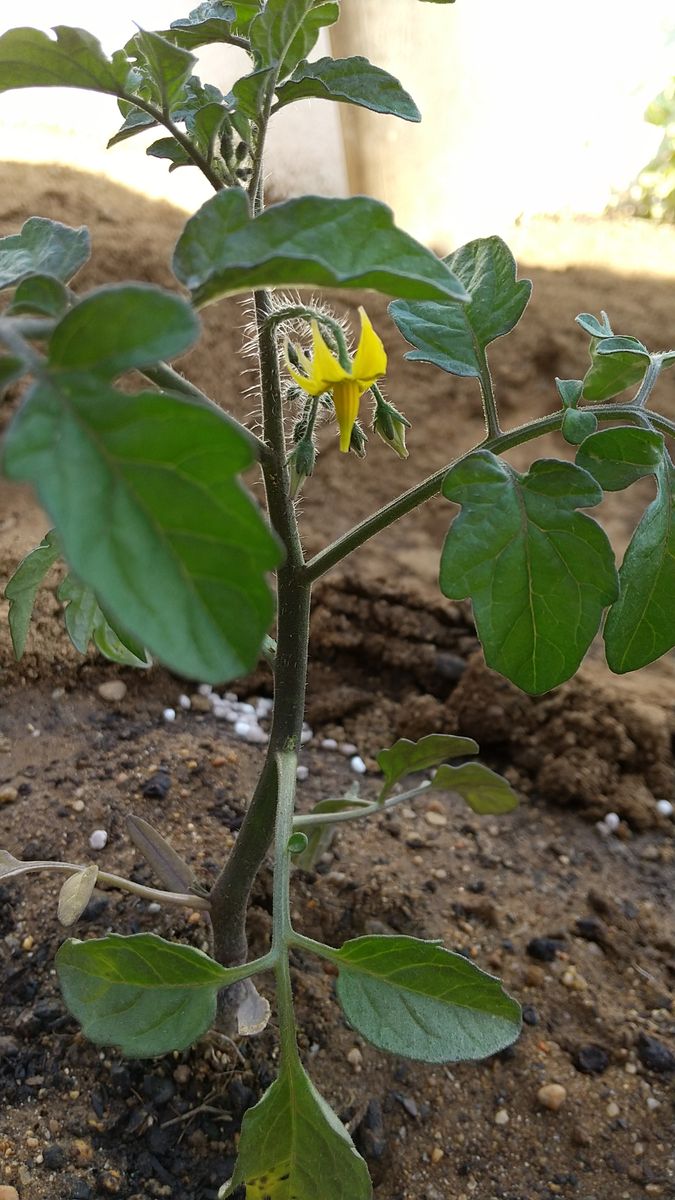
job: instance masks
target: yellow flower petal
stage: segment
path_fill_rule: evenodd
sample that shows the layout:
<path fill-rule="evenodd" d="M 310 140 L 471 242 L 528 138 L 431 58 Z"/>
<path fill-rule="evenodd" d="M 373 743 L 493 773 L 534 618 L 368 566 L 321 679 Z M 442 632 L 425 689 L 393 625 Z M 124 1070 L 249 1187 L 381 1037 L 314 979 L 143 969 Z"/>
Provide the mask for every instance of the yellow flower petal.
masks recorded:
<path fill-rule="evenodd" d="M 333 384 L 349 378 L 349 374 L 340 364 L 329 348 L 320 331 L 317 321 L 313 320 L 311 324 L 312 332 L 312 379 L 321 380 L 323 385 L 323 390 L 328 390 Z"/>
<path fill-rule="evenodd" d="M 291 362 L 288 353 L 288 342 L 284 348 L 284 352 L 286 368 L 289 373 L 299 387 L 308 394 L 313 396 L 318 395 L 327 390 L 321 381 L 317 381 L 311 377 L 311 365 L 310 361 L 304 353 L 296 346 L 295 351 L 301 364 L 309 374 L 305 375 L 298 371 Z"/>
<path fill-rule="evenodd" d="M 333 385 L 333 402 L 340 433 L 340 452 L 349 452 L 352 430 L 358 415 L 360 398 L 364 390 L 356 380 L 346 379 Z"/>
<path fill-rule="evenodd" d="M 363 390 L 370 386 L 376 379 L 385 374 L 387 365 L 387 357 L 381 340 L 375 331 L 363 307 L 359 307 L 361 322 L 361 333 L 357 351 L 352 364 L 352 377 L 363 384 Z"/>

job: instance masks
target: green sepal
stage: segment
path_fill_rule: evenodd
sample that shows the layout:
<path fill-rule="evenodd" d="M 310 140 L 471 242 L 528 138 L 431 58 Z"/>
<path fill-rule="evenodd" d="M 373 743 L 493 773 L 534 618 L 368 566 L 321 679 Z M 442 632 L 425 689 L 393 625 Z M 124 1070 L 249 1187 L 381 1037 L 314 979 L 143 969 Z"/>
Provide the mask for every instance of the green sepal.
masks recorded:
<path fill-rule="evenodd" d="M 476 754 L 479 749 L 478 745 L 473 739 L 454 735 L 430 734 L 415 742 L 405 738 L 399 739 L 393 746 L 378 753 L 376 758 L 384 777 L 383 785 L 378 797 L 378 802 L 382 803 L 391 792 L 398 781 L 411 773 L 425 770 L 439 765 L 448 759 Z"/>
<path fill-rule="evenodd" d="M 276 89 L 276 101 L 273 112 L 295 101 L 307 98 L 320 98 L 359 106 L 378 113 L 393 115 L 411 122 L 420 122 L 421 115 L 413 99 L 396 78 L 388 72 L 372 64 L 365 57 L 357 56 L 344 59 L 324 58 L 311 62 L 304 61 L 298 64 L 292 75 Z"/>
<path fill-rule="evenodd" d="M 18 661 L 23 655 L 37 592 L 47 573 L 60 556 L 61 551 L 59 541 L 55 530 L 50 530 L 45 536 L 40 544 L 27 554 L 9 579 L 4 592 L 4 597 L 9 603 L 8 621 L 14 653 Z"/>
<path fill-rule="evenodd" d="M 504 991 L 499 981 L 481 970 L 461 955 L 449 951 L 436 943 L 405 936 L 365 936 L 347 942 L 330 958 L 338 967 L 337 996 L 350 1024 L 373 1044 L 390 1053 L 427 1062 L 463 1061 L 483 1058 L 499 1052 L 515 1040 L 520 1032 L 520 1008 Z"/>
<path fill-rule="evenodd" d="M 174 251 L 173 268 L 178 279 L 192 291 L 195 303 L 200 306 L 252 287 L 302 284 L 350 288 L 363 287 L 390 294 L 412 297 L 466 297 L 464 287 L 444 262 L 394 225 L 391 209 L 367 197 L 340 199 L 306 196 L 272 206 L 259 216 L 251 219 L 246 194 L 240 189 L 227 189 L 210 198 L 187 223 Z"/>
<path fill-rule="evenodd" d="M 537 461 L 522 475 L 487 450 L 470 453 L 447 473 L 442 490 L 445 497 L 463 507 L 449 530 L 441 557 L 440 589 L 450 600 L 471 597 L 477 628 L 487 663 L 531 695 L 546 692 L 574 675 L 599 626 L 603 608 L 617 598 L 617 577 L 611 547 L 603 530 L 591 518 L 574 510 L 596 506 L 602 498 L 602 489 L 588 473 L 571 464 L 554 460 Z"/>
<path fill-rule="evenodd" d="M 371 1200 L 372 1189 L 366 1165 L 357 1152 L 349 1134 L 314 1086 L 294 1054 L 282 1059 L 279 1076 L 258 1103 L 247 1111 L 243 1122 L 233 1178 L 218 1192 L 221 1200 L 231 1197 L 239 1187 L 245 1187 L 247 1200 L 356 1200 Z"/>

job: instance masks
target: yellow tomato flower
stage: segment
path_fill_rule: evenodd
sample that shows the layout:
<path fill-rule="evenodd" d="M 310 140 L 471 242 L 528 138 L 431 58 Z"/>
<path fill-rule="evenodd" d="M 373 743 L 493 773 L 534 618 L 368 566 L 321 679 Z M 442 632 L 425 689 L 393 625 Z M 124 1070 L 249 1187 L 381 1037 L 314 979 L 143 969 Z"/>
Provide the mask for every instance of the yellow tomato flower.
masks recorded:
<path fill-rule="evenodd" d="M 316 320 L 311 321 L 312 337 L 312 354 L 310 358 L 295 345 L 295 352 L 303 373 L 295 369 L 286 352 L 286 363 L 288 371 L 301 389 L 310 395 L 315 396 L 325 392 L 331 392 L 340 434 L 340 451 L 349 452 L 352 430 L 358 415 L 360 398 L 386 370 L 387 362 L 386 352 L 363 307 L 359 307 L 361 331 L 357 349 L 348 371 L 342 366 L 323 338 Z"/>

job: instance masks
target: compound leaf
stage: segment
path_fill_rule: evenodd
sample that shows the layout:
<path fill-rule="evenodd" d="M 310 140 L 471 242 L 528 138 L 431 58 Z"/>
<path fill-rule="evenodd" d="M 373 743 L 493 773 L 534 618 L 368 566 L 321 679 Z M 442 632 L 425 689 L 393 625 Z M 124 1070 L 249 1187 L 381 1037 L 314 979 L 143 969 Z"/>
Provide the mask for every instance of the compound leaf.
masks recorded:
<path fill-rule="evenodd" d="M 66 284 L 90 257 L 91 247 L 89 231 L 86 227 L 72 228 L 59 222 L 39 217 L 32 217 L 24 223 L 20 233 L 0 238 L 0 289 L 4 289 L 18 284 L 29 276 L 45 274 Z"/>
<path fill-rule="evenodd" d="M 113 935 L 86 941 L 68 940 L 61 946 L 56 956 L 56 967 L 65 1004 L 81 1025 L 85 1036 L 94 1043 L 118 1046 L 125 1056 L 136 1058 L 154 1057 L 189 1046 L 209 1029 L 215 1019 L 217 991 L 229 983 L 231 973 L 197 949 L 186 945 L 168 942 L 153 934 Z"/>
<path fill-rule="evenodd" d="M 383 750 L 376 755 L 378 764 L 384 775 L 383 785 L 378 798 L 382 803 L 398 781 L 407 775 L 433 767 L 451 758 L 476 754 L 479 749 L 478 745 L 473 739 L 454 735 L 430 734 L 415 742 L 405 738 L 399 739 L 391 748 Z"/>
<path fill-rule="evenodd" d="M 186 82 L 191 75 L 197 59 L 186 50 L 166 40 L 156 33 L 142 30 L 133 37 L 125 48 L 129 56 L 137 59 L 141 70 L 148 74 L 157 91 L 163 112 L 170 113 L 182 98 Z"/>
<path fill-rule="evenodd" d="M 15 419 L 6 438 L 5 469 L 12 478 L 32 482 L 46 511 L 51 513 L 72 571 L 99 596 L 108 617 L 174 670 L 191 678 L 222 682 L 248 671 L 255 663 L 274 610 L 265 575 L 279 563 L 279 547 L 254 503 L 236 478 L 251 462 L 251 449 L 237 429 L 215 409 L 172 395 L 150 392 L 123 396 L 96 376 L 62 371 L 37 384 Z"/>
<path fill-rule="evenodd" d="M 90 293 L 67 313 L 54 330 L 49 345 L 50 366 L 70 371 L 76 370 L 91 371 L 104 378 L 111 379 L 125 371 L 179 355 L 195 341 L 199 332 L 199 322 L 190 305 L 180 297 L 153 285 L 139 284 L 122 284 L 102 287 Z"/>
<path fill-rule="evenodd" d="M 498 980 L 486 974 L 461 955 L 449 951 L 437 944 L 406 936 L 366 936 L 347 941 L 333 957 L 338 967 L 337 994 L 348 1021 L 373 1044 L 391 1053 L 428 1062 L 442 1062 L 478 1059 L 497 1053 L 515 1040 L 520 1030 L 520 1011 L 518 1005 L 503 990 Z"/>
<path fill-rule="evenodd" d="M 603 607 L 613 602 L 617 594 L 617 579 L 611 547 L 602 529 L 591 518 L 574 510 L 597 505 L 603 496 L 600 487 L 588 473 L 571 464 L 552 460 L 536 461 L 523 476 L 488 451 L 474 451 L 446 474 L 442 494 L 462 506 L 462 513 L 452 524 L 442 550 L 440 588 L 449 599 L 471 597 L 478 631 L 487 663 L 525 691 L 536 695 L 559 685 L 576 671 L 599 626 Z"/>
<path fill-rule="evenodd" d="M 576 455 L 576 464 L 591 474 L 605 491 L 622 490 L 644 476 L 655 473 L 663 458 L 664 440 L 662 435 L 652 430 L 627 426 L 604 429 L 595 433 L 585 439 Z"/>
<path fill-rule="evenodd" d="M 421 118 L 418 108 L 412 98 L 393 75 L 369 62 L 365 57 L 356 56 L 344 59 L 322 58 L 313 62 L 301 62 L 287 81 L 280 85 L 276 91 L 277 99 L 275 111 L 297 100 L 308 98 L 320 98 L 352 104 L 380 113 L 394 115 L 409 121 L 418 122 Z"/>
<path fill-rule="evenodd" d="M 6 586 L 4 595 L 9 602 L 8 620 L 14 653 L 17 660 L 21 658 L 24 652 L 29 627 L 37 592 L 51 566 L 56 562 L 61 553 L 59 543 L 55 530 L 50 530 L 39 545 L 25 557 L 14 572 Z"/>
<path fill-rule="evenodd" d="M 510 811 L 518 806 L 518 797 L 505 779 L 482 764 L 470 762 L 457 767 L 441 766 L 433 777 L 432 789 L 453 792 L 459 794 L 474 812 L 481 815 L 499 815 Z"/>
<path fill-rule="evenodd" d="M 110 61 L 104 53 L 99 42 L 86 30 L 65 26 L 55 26 L 56 39 L 41 31 L 27 27 L 11 29 L 0 37 L 0 92 L 29 87 L 75 87 L 123 97 L 131 66 L 123 52 L 117 52 Z"/>
<path fill-rule="evenodd" d="M 234 1175 L 219 1194 L 222 1200 L 231 1196 L 240 1186 L 245 1186 L 248 1200 L 356 1200 L 371 1200 L 372 1189 L 366 1164 L 358 1154 L 347 1131 L 317 1091 L 296 1056 L 283 1058 L 279 1075 L 258 1104 L 247 1111 L 243 1123 Z"/>
<path fill-rule="evenodd" d="M 675 514 L 674 506 L 675 470 L 666 455 L 656 472 L 657 495 L 644 513 L 627 548 L 619 574 L 620 591 L 618 599 L 609 611 L 604 632 L 607 662 L 613 672 L 622 673 L 638 669 L 668 652 L 675 644 Z"/>
<path fill-rule="evenodd" d="M 365 196 L 346 199 L 303 197 L 272 206 L 257 218 L 250 218 L 246 195 L 241 189 L 227 189 L 213 196 L 187 223 L 174 252 L 173 268 L 177 278 L 191 290 L 198 306 L 253 287 L 301 284 L 340 287 L 364 287 L 389 294 L 420 298 L 465 298 L 464 288 L 444 262 L 394 225 L 390 208 Z"/>
<path fill-rule="evenodd" d="M 484 352 L 489 343 L 512 330 L 521 317 L 531 295 L 532 285 L 529 280 L 516 280 L 516 264 L 510 251 L 501 238 L 494 236 L 469 242 L 443 260 L 465 287 L 470 297 L 469 303 L 461 305 L 445 302 L 406 303 L 396 300 L 390 307 L 390 314 L 404 337 L 417 348 L 405 355 L 408 360 L 430 362 L 448 372 L 462 376 L 480 377 L 484 369 Z"/>

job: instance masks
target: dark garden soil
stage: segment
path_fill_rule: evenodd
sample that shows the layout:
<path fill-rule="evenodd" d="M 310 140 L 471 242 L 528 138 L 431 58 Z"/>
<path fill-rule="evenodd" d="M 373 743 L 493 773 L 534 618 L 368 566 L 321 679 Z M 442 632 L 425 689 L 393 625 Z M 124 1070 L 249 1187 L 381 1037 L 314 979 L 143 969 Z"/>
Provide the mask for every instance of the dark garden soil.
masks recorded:
<path fill-rule="evenodd" d="M 340 832 L 313 875 L 296 872 L 292 902 L 300 929 L 335 943 L 368 931 L 437 937 L 501 977 L 524 1006 L 524 1033 L 514 1048 L 484 1063 L 436 1067 L 386 1058 L 348 1030 L 333 999 L 334 979 L 314 960 L 293 962 L 302 1054 L 316 1083 L 346 1122 L 370 1164 L 378 1200 L 621 1200 L 675 1196 L 672 1107 L 675 1049 L 672 987 L 675 970 L 672 820 L 657 814 L 656 799 L 673 799 L 673 660 L 618 681 L 609 675 L 595 646 L 578 679 L 544 697 L 528 699 L 484 667 L 467 608 L 443 601 L 432 584 L 449 509 L 440 499 L 408 518 L 316 588 L 308 716 L 315 737 L 301 752 L 310 775 L 299 787 L 301 807 L 346 790 L 356 779 L 346 756 L 320 748 L 321 737 L 355 743 L 369 770 L 359 783 L 365 797 L 377 792 L 376 752 L 400 735 L 415 738 L 435 730 L 475 736 L 485 761 L 506 774 L 523 799 L 514 815 L 481 819 L 449 800 L 424 800 Z M 56 883 L 46 875 L 0 888 L 0 1189 L 16 1187 L 21 1200 L 80 1200 L 103 1196 L 212 1200 L 231 1170 L 241 1118 L 274 1075 L 275 1029 L 237 1045 L 215 1037 L 160 1061 L 132 1063 L 83 1041 L 60 999 L 52 962 L 63 935 L 55 917 Z M 0 635 L 0 844 L 21 857 L 86 861 L 153 883 L 131 849 L 123 819 L 132 810 L 159 826 L 208 883 L 235 835 L 259 765 L 260 750 L 235 738 L 190 686 L 157 669 L 142 675 L 74 654 L 60 626 L 54 579 L 49 577 L 22 664 L 13 663 L 4 623 Z M 585 368 L 585 340 L 572 321 L 577 311 L 608 309 L 616 328 L 661 347 L 673 344 L 673 280 L 641 276 L 633 235 L 617 224 L 612 258 L 622 271 L 584 265 L 532 270 L 535 297 L 522 325 L 493 349 L 494 374 L 506 421 L 514 423 L 554 406 L 553 376 L 576 376 Z M 339 456 L 332 427 L 321 430 L 322 457 L 302 501 L 305 544 L 310 552 L 481 436 L 472 384 L 402 360 L 403 348 L 379 298 L 368 296 L 368 311 L 391 351 L 388 393 L 413 421 L 410 461 L 402 464 L 372 438 L 365 462 Z M 0 173 L 0 235 L 15 231 L 32 212 L 92 227 L 95 255 L 79 286 L 128 277 L 169 284 L 168 254 L 183 216 L 99 180 L 62 169 L 8 165 Z M 204 312 L 205 344 L 181 365 L 196 383 L 240 415 L 255 414 L 254 375 L 240 375 L 241 304 L 230 302 Z M 206 948 L 208 931 L 198 911 L 151 912 L 146 901 L 98 890 L 76 930 L 79 937 L 149 929 Z M 29 493 L 0 484 L 0 576 L 3 581 L 47 526 Z M 650 490 L 636 486 L 600 514 L 620 550 Z M 252 952 L 261 952 L 270 933 L 270 872 L 262 872 L 249 922 Z M 240 698 L 269 694 L 270 675 L 264 668 L 235 688 Z M 162 715 L 184 690 L 196 697 L 170 724 Z M 124 698 L 106 702 L 98 688 L 115 678 L 127 684 Z M 545 1108 L 538 1094 L 545 1084 L 561 1085 L 559 1109 Z M 602 836 L 595 823 L 611 810 L 622 818 L 616 834 Z M 660 407 L 675 413 L 675 380 L 662 386 Z M 109 833 L 105 849 L 93 852 L 88 837 L 98 828 Z M 675 272 L 675 234 L 658 234 Z M 537 235 L 551 242 L 562 228 L 545 222 Z M 339 311 L 364 299 L 355 294 L 336 301 Z"/>

